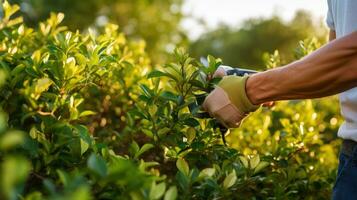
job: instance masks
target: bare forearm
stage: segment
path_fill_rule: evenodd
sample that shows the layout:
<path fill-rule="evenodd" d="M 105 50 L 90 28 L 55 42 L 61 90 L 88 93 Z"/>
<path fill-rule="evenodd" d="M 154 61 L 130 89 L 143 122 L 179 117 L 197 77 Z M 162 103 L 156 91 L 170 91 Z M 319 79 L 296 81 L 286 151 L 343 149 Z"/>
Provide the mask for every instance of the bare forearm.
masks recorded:
<path fill-rule="evenodd" d="M 246 85 L 247 95 L 253 104 L 260 104 L 271 101 L 294 99 L 300 99 L 315 98 L 333 95 L 357 86 L 357 31 L 348 36 L 331 42 L 308 56 L 300 60 L 283 67 L 256 74 L 249 78 Z"/>

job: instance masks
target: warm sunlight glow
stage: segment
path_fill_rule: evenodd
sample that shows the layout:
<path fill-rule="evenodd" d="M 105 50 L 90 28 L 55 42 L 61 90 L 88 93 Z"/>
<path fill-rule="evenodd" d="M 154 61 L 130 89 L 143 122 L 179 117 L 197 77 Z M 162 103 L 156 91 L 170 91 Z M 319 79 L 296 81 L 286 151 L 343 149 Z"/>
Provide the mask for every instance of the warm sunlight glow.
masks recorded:
<path fill-rule="evenodd" d="M 232 26 L 237 25 L 245 19 L 256 17 L 268 17 L 275 14 L 279 15 L 285 20 L 291 19 L 294 15 L 296 10 L 302 9 L 310 11 L 314 17 L 318 18 L 325 17 L 327 10 L 327 0 L 251 0 L 247 1 L 243 0 L 186 0 L 183 7 L 183 12 L 191 17 L 183 21 L 183 27 L 188 30 L 191 37 L 196 37 L 205 31 L 205 27 L 197 23 L 197 19 L 203 20 L 207 25 L 209 29 L 215 27 L 221 23 L 232 25 Z"/>

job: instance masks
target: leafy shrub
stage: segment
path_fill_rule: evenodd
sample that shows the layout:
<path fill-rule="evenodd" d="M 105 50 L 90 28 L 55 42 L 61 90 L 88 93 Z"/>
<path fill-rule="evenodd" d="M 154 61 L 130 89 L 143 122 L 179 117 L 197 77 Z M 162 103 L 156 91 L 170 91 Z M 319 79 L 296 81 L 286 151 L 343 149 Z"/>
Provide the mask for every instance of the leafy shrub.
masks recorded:
<path fill-rule="evenodd" d="M 222 144 L 220 129 L 216 128 L 214 119 L 197 117 L 201 114 L 197 100 L 198 96 L 206 95 L 217 80 L 206 81 L 205 76 L 213 73 L 220 64 L 220 60 L 208 56 L 209 64 L 207 68 L 193 59 L 181 49 L 177 49 L 174 54 L 176 61 L 153 71 L 142 42 L 130 42 L 112 25 L 105 26 L 104 35 L 84 34 L 68 31 L 59 24 L 64 16 L 60 14 L 53 14 L 35 30 L 22 25 L 22 19 L 11 17 L 18 9 L 18 5 L 10 5 L 5 1 L 2 6 L 5 12 L 0 25 L 0 104 L 1 108 L 0 121 L 0 198 L 6 199 L 187 199 L 325 199 L 329 197 L 336 169 L 336 138 L 328 134 L 336 131 L 340 120 L 335 114 L 334 100 L 281 102 L 271 110 L 261 109 L 248 119 L 242 128 L 234 130 L 227 138 L 232 147 Z M 277 64 L 275 55 L 268 62 L 271 67 Z M 308 41 L 301 44 L 300 52 L 306 49 L 305 44 L 312 46 Z"/>

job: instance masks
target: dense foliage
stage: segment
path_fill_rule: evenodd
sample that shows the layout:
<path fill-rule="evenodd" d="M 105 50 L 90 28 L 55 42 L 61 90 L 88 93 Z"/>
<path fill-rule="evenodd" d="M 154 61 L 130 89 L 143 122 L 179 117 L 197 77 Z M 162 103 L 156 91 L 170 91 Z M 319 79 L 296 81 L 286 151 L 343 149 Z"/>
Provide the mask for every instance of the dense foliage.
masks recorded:
<path fill-rule="evenodd" d="M 181 10 L 182 0 L 85 0 L 63 0 L 59 1 L 55 0 L 8 0 L 11 2 L 21 5 L 21 13 L 24 17 L 24 22 L 32 27 L 36 27 L 38 23 L 48 18 L 51 12 L 59 12 L 64 13 L 67 17 L 63 20 L 63 24 L 73 31 L 80 30 L 86 30 L 88 27 L 97 28 L 101 27 L 107 23 L 111 23 L 118 24 L 121 30 L 131 39 L 144 39 L 147 44 L 146 50 L 154 62 L 162 62 L 167 54 L 167 49 L 171 49 L 176 45 L 181 44 L 186 40 L 186 36 L 179 28 L 179 24 L 181 20 L 182 16 Z"/>
<path fill-rule="evenodd" d="M 334 97 L 327 100 L 280 102 L 270 110 L 262 109 L 246 120 L 244 126 L 233 131 L 228 137 L 229 148 L 222 143 L 220 130 L 215 128 L 214 119 L 197 117 L 200 112 L 196 96 L 205 95 L 217 80 L 206 81 L 205 75 L 212 74 L 221 63 L 219 59 L 208 57 L 209 66 L 205 67 L 193 59 L 181 49 L 177 49 L 174 54 L 176 61 L 154 70 L 141 42 L 127 40 L 116 25 L 107 25 L 100 36 L 68 31 L 60 24 L 64 14 L 54 14 L 35 29 L 29 28 L 22 23 L 22 19 L 12 17 L 19 7 L 15 5 L 9 5 L 5 0 L 3 4 L 4 16 L 0 23 L 0 195 L 0 199 L 74 199 L 166 199 L 324 199 L 329 198 L 336 169 L 337 141 L 334 134 L 340 122 Z M 318 46 L 313 39 L 301 43 L 297 51 L 298 56 L 306 55 Z M 275 54 L 267 60 L 267 67 L 276 67 L 279 62 L 279 55 Z"/>

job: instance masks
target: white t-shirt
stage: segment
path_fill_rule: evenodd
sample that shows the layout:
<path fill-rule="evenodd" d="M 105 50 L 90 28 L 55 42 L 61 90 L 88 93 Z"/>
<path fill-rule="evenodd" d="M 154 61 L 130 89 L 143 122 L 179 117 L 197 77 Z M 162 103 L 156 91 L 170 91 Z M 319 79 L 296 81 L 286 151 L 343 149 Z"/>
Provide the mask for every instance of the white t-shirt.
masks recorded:
<path fill-rule="evenodd" d="M 327 24 L 329 28 L 336 31 L 336 38 L 339 38 L 349 34 L 357 30 L 357 0 L 328 0 L 328 5 Z M 345 120 L 345 121 L 341 126 L 338 132 L 338 136 L 344 139 L 349 139 L 357 141 L 357 87 L 344 92 L 339 95 L 341 109 L 341 113 Z"/>

